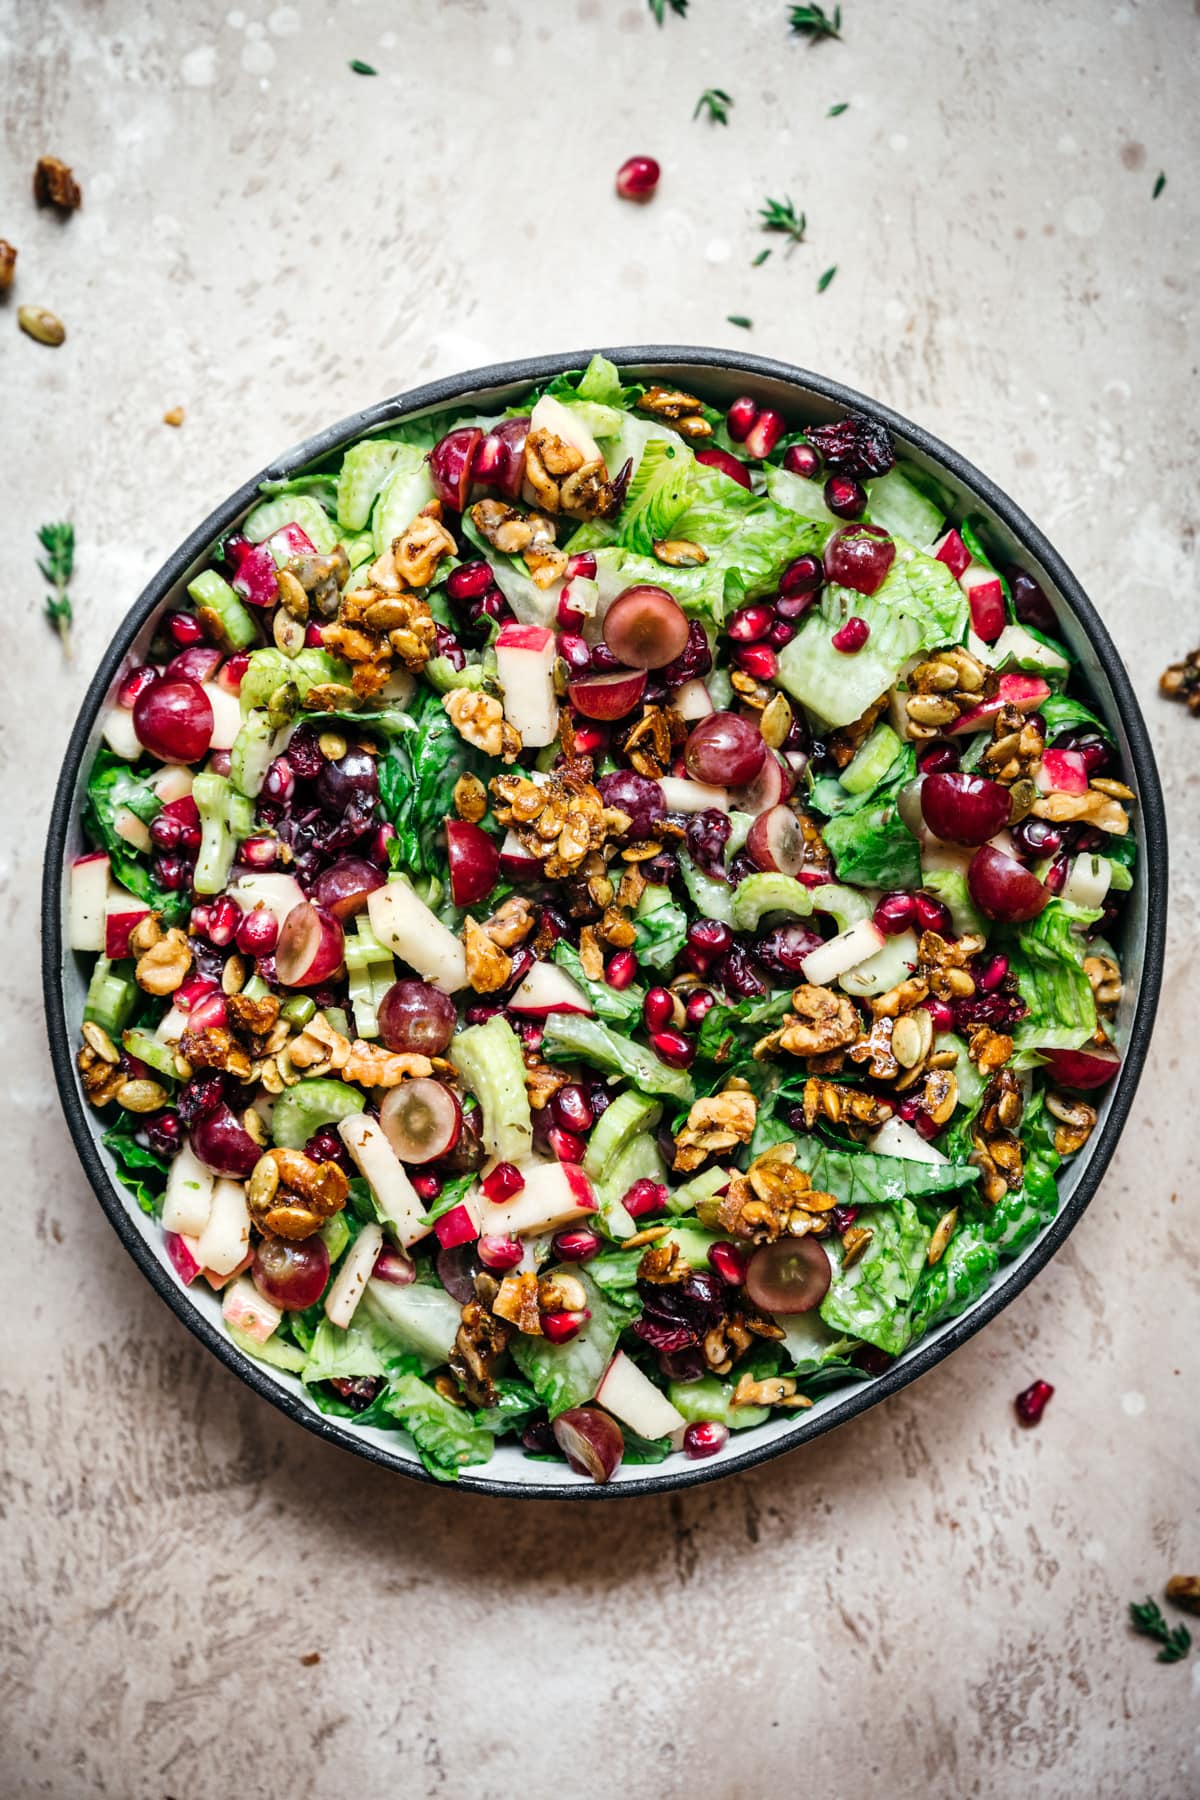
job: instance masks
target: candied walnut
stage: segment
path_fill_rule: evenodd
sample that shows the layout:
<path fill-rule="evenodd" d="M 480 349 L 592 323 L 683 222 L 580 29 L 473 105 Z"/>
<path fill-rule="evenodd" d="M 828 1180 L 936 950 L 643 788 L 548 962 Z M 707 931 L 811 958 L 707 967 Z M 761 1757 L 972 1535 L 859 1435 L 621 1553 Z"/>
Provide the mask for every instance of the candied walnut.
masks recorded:
<path fill-rule="evenodd" d="M 442 523 L 440 503 L 435 501 L 425 508 L 391 544 L 391 554 L 394 568 L 401 580 L 413 587 L 427 587 L 432 581 L 444 556 L 456 554 L 456 544 L 454 538 Z"/>
<path fill-rule="evenodd" d="M 456 782 L 453 792 L 453 802 L 458 818 L 469 823 L 477 823 L 485 817 L 487 810 L 487 794 L 483 784 L 475 774 L 465 772 Z"/>
<path fill-rule="evenodd" d="M 280 1064 L 297 1079 L 295 1071 L 302 1070 L 308 1075 L 338 1073 L 346 1080 L 365 1087 L 396 1087 L 405 1079 L 431 1076 L 434 1066 L 428 1056 L 410 1052 L 394 1052 L 360 1039 L 350 1040 L 335 1030 L 323 1014 L 318 1012 L 299 1035 L 278 1052 Z"/>
<path fill-rule="evenodd" d="M 534 909 L 530 901 L 523 897 L 514 895 L 505 901 L 498 910 L 485 921 L 483 928 L 494 944 L 505 950 L 509 950 L 524 941 L 533 929 L 535 921 Z"/>
<path fill-rule="evenodd" d="M 1000 708 L 993 723 L 993 737 L 982 756 L 982 768 L 992 778 L 1006 785 L 1030 780 L 1041 761 L 1045 747 L 1044 737 L 1035 724 L 1014 706 L 1006 705 Z"/>
<path fill-rule="evenodd" d="M 223 1071 L 244 1082 L 251 1080 L 254 1074 L 253 1063 L 246 1050 L 227 1028 L 212 1026 L 200 1030 L 184 1029 L 179 1041 L 179 1052 L 194 1069 L 208 1068 Z"/>
<path fill-rule="evenodd" d="M 281 1004 L 279 997 L 273 994 L 267 994 L 258 999 L 249 998 L 239 992 L 228 996 L 227 1011 L 238 1034 L 256 1054 L 261 1054 L 273 1036 L 279 1023 Z"/>
<path fill-rule="evenodd" d="M 676 1137 L 673 1168 L 678 1171 L 695 1170 L 712 1153 L 733 1148 L 738 1143 L 748 1143 L 754 1132 L 757 1116 L 757 1102 L 752 1092 L 730 1087 L 717 1094 L 696 1100 L 691 1107 L 685 1124 Z"/>
<path fill-rule="evenodd" d="M 998 686 L 998 675 L 960 646 L 939 651 L 932 657 L 916 665 L 905 677 L 903 699 L 905 735 L 910 739 L 920 741 L 936 737 L 964 713 L 995 692 Z"/>
<path fill-rule="evenodd" d="M 983 1074 L 993 1074 L 1010 1060 L 1013 1053 L 1013 1040 L 1010 1035 L 998 1032 L 983 1023 L 969 1027 L 968 1057 Z"/>
<path fill-rule="evenodd" d="M 472 988 L 479 993 L 495 993 L 505 986 L 512 972 L 512 959 L 474 919 L 468 916 L 464 923 L 462 938 L 466 959 L 467 978 Z"/>
<path fill-rule="evenodd" d="M 84 1043 L 77 1054 L 77 1065 L 85 1095 L 92 1107 L 101 1108 L 111 1103 L 128 1078 L 121 1066 L 119 1054 L 106 1032 L 89 1021 L 83 1026 Z"/>
<path fill-rule="evenodd" d="M 648 1246 L 638 1264 L 637 1273 L 638 1279 L 656 1285 L 672 1284 L 686 1280 L 691 1272 L 690 1266 L 682 1254 L 676 1240 L 668 1235 L 662 1234 Z"/>
<path fill-rule="evenodd" d="M 657 383 L 651 385 L 635 404 L 638 410 L 671 422 L 677 422 L 686 418 L 704 415 L 703 403 L 698 397 L 682 390 L 670 388 Z"/>
<path fill-rule="evenodd" d="M 569 1084 L 571 1078 L 565 1071 L 540 1061 L 525 1062 L 525 1085 L 531 1108 L 537 1111 L 544 1110 L 559 1089 Z"/>
<path fill-rule="evenodd" d="M 5 239 L 0 238 L 0 292 L 10 289 L 13 284 L 18 253 L 15 247 Z"/>
<path fill-rule="evenodd" d="M 811 1131 L 819 1118 L 824 1118 L 835 1124 L 842 1123 L 874 1130 L 894 1115 L 894 1109 L 890 1102 L 847 1084 L 828 1081 L 814 1075 L 806 1081 L 803 1098 L 805 1128 Z"/>
<path fill-rule="evenodd" d="M 599 936 L 614 949 L 628 948 L 634 943 L 636 935 L 634 924 L 617 908 L 611 905 L 606 907 L 604 914 L 596 929 Z"/>
<path fill-rule="evenodd" d="M 950 1209 L 940 1217 L 932 1234 L 927 1253 L 927 1262 L 931 1267 L 939 1262 L 952 1237 L 959 1218 L 959 1209 L 955 1207 Z"/>
<path fill-rule="evenodd" d="M 756 1380 L 747 1372 L 740 1377 L 731 1400 L 731 1406 L 771 1406 L 791 1409 L 810 1408 L 814 1402 L 798 1392 L 796 1378 L 775 1375 Z"/>
<path fill-rule="evenodd" d="M 588 925 L 581 928 L 579 951 L 582 970 L 589 980 L 598 981 L 603 980 L 604 968 L 604 959 L 594 927 Z"/>
<path fill-rule="evenodd" d="M 316 1162 L 299 1150 L 278 1148 L 266 1152 L 255 1166 L 247 1185 L 247 1202 L 251 1217 L 260 1230 L 293 1240 L 305 1239 L 319 1231 L 324 1223 L 344 1207 L 349 1193 L 349 1178 L 336 1162 Z"/>
<path fill-rule="evenodd" d="M 805 983 L 796 987 L 792 995 L 793 1012 L 786 1015 L 779 1037 L 780 1047 L 796 1055 L 805 1056 L 823 1055 L 851 1044 L 862 1029 L 859 1015 L 850 998 L 829 989 Z"/>
<path fill-rule="evenodd" d="M 517 508 L 495 499 L 484 499 L 470 508 L 472 521 L 488 543 L 503 554 L 511 556 L 521 555 L 532 546 L 544 550 L 555 545 L 553 522 L 535 512 L 523 513 Z"/>
<path fill-rule="evenodd" d="M 842 1254 L 842 1262 L 841 1266 L 843 1271 L 857 1261 L 865 1251 L 875 1235 L 873 1228 L 851 1225 L 841 1234 Z"/>
<path fill-rule="evenodd" d="M 708 562 L 708 552 L 700 545 L 690 540 L 678 539 L 654 540 L 653 549 L 655 558 L 669 567 L 691 567 L 700 566 Z"/>
<path fill-rule="evenodd" d="M 897 1021 L 890 1017 L 884 1016 L 875 1019 L 870 1028 L 851 1048 L 849 1053 L 852 1061 L 869 1064 L 868 1072 L 874 1080 L 892 1080 L 898 1075 L 900 1066 L 892 1048 L 892 1037 Z"/>
<path fill-rule="evenodd" d="M 82 193 L 70 167 L 58 157 L 48 155 L 40 157 L 36 163 L 33 180 L 33 190 L 35 201 L 39 206 L 52 205 L 62 211 L 73 211 L 82 206 Z"/>
<path fill-rule="evenodd" d="M 918 974 L 927 982 L 928 990 L 938 998 L 948 1001 L 971 997 L 976 992 L 976 984 L 966 966 L 984 947 L 985 939 L 977 934 L 967 934 L 949 943 L 934 931 L 924 931 L 920 937 Z"/>
<path fill-rule="evenodd" d="M 1054 1147 L 1060 1156 L 1065 1157 L 1077 1153 L 1088 1140 L 1097 1122 L 1097 1109 L 1079 1099 L 1070 1099 L 1057 1090 L 1049 1088 L 1045 1096 L 1046 1109 L 1057 1122 L 1054 1134 Z"/>
<path fill-rule="evenodd" d="M 532 1271 L 506 1274 L 492 1303 L 492 1313 L 512 1324 L 525 1335 L 542 1335 L 541 1316 L 538 1301 L 538 1278 Z"/>
<path fill-rule="evenodd" d="M 454 1347 L 448 1359 L 449 1365 L 467 1398 L 474 1406 L 489 1407 L 496 1403 L 494 1374 L 506 1350 L 512 1334 L 509 1328 L 492 1314 L 480 1299 L 471 1299 L 464 1305 Z"/>
<path fill-rule="evenodd" d="M 1085 794 L 1080 795 L 1060 793 L 1045 794 L 1035 801 L 1031 809 L 1034 814 L 1053 823 L 1067 823 L 1082 822 L 1114 836 L 1125 836 L 1129 829 L 1129 815 L 1120 803 L 1120 798 L 1132 798 L 1131 790 L 1118 783 L 1102 784 L 1094 780 Z M 1113 787 L 1120 790 L 1119 798 L 1108 790 Z"/>
<path fill-rule="evenodd" d="M 1097 1012 L 1102 1017 L 1111 1017 L 1115 1012 L 1123 992 L 1123 983 L 1120 967 L 1112 957 L 1098 952 L 1085 956 L 1083 967 L 1092 990 Z"/>
<path fill-rule="evenodd" d="M 647 885 L 646 877 L 635 865 L 626 868 L 622 874 L 619 888 L 617 892 L 617 904 L 623 908 L 631 910 L 635 909 Z"/>
<path fill-rule="evenodd" d="M 501 702 L 493 696 L 474 690 L 462 688 L 453 690 L 442 698 L 443 707 L 463 739 L 486 754 L 511 763 L 521 751 L 522 743 L 518 733 L 505 719 Z"/>

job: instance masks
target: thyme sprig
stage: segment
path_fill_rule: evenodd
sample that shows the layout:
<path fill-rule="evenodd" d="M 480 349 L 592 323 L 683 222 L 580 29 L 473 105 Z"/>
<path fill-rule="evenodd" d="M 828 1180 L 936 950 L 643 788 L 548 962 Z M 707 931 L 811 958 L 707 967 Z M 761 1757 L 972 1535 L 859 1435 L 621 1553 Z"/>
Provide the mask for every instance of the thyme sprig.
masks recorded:
<path fill-rule="evenodd" d="M 787 235 L 793 245 L 804 242 L 807 223 L 805 213 L 797 212 L 791 199 L 786 197 L 782 200 L 767 199 L 759 212 L 763 230 Z"/>
<path fill-rule="evenodd" d="M 808 37 L 812 45 L 824 38 L 840 39 L 842 18 L 840 5 L 835 6 L 831 18 L 819 4 L 792 5 L 790 16 L 790 27 L 793 32 Z"/>
<path fill-rule="evenodd" d="M 669 5 L 671 11 L 677 16 L 686 17 L 689 0 L 648 0 L 649 8 L 660 28 L 664 22 L 666 7 Z"/>
<path fill-rule="evenodd" d="M 45 561 L 39 561 L 38 566 L 43 577 L 56 591 L 45 600 L 45 617 L 58 633 L 66 656 L 71 654 L 70 632 L 73 621 L 72 605 L 67 591 L 72 577 L 75 545 L 74 528 L 68 521 L 43 525 L 36 534 L 45 554 Z"/>
<path fill-rule="evenodd" d="M 694 119 L 698 118 L 702 110 L 707 108 L 711 122 L 729 125 L 728 110 L 734 103 L 730 95 L 720 88 L 709 88 L 703 92 L 692 115 Z"/>
<path fill-rule="evenodd" d="M 1173 1628 L 1169 1625 L 1160 1608 L 1150 1595 L 1143 1604 L 1131 1603 L 1129 1609 L 1131 1623 L 1136 1631 L 1162 1645 L 1156 1660 L 1162 1663 L 1172 1663 L 1182 1660 L 1189 1652 L 1192 1641 L 1190 1631 L 1182 1624 Z"/>

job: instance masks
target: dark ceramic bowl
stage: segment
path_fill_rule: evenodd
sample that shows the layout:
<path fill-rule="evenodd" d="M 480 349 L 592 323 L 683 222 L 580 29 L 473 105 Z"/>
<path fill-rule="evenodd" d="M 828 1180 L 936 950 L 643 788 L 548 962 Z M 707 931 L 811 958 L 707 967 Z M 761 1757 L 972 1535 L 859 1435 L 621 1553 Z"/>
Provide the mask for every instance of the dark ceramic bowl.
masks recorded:
<path fill-rule="evenodd" d="M 1055 1255 L 1097 1190 L 1129 1112 L 1146 1057 L 1161 981 L 1167 895 L 1167 846 L 1162 798 L 1148 733 L 1126 671 L 1093 605 L 1054 549 L 1011 500 L 959 454 L 887 408 L 836 382 L 774 361 L 716 350 L 653 346 L 606 351 L 621 368 L 638 377 L 683 385 L 722 407 L 746 389 L 781 410 L 791 425 L 834 420 L 854 408 L 881 420 L 893 434 L 902 459 L 932 474 L 953 495 L 955 515 L 982 513 L 1006 555 L 1031 570 L 1052 602 L 1059 625 L 1119 746 L 1126 775 L 1136 794 L 1141 853 L 1138 879 L 1124 914 L 1122 952 L 1126 991 L 1118 1026 L 1126 1048 L 1120 1075 L 1102 1099 L 1100 1123 L 1084 1151 L 1063 1173 L 1058 1217 L 963 1315 L 934 1331 L 879 1378 L 829 1394 L 804 1414 L 783 1416 L 733 1435 L 722 1454 L 698 1464 L 675 1457 L 662 1466 L 623 1468 L 612 1484 L 596 1488 L 559 1465 L 527 1460 L 517 1447 L 502 1446 L 485 1469 L 462 1476 L 462 1488 L 492 1494 L 598 1499 L 687 1487 L 761 1463 L 842 1424 L 911 1383 L 993 1319 Z M 471 370 L 378 403 L 305 441 L 237 489 L 174 552 L 131 608 L 95 674 L 69 741 L 50 822 L 43 887 L 44 991 L 53 1064 L 69 1128 L 94 1192 L 130 1254 L 169 1307 L 206 1346 L 257 1392 L 315 1434 L 408 1476 L 428 1480 L 401 1435 L 357 1428 L 315 1411 L 297 1380 L 246 1358 L 223 1333 L 217 1296 L 182 1288 L 166 1259 L 159 1227 L 141 1214 L 116 1177 L 95 1115 L 83 1101 L 73 1060 L 86 985 L 82 960 L 64 949 L 65 870 L 80 847 L 79 801 L 99 736 L 101 712 L 122 670 L 145 648 L 159 614 L 177 601 L 219 537 L 240 521 L 259 496 L 260 481 L 286 479 L 364 434 L 409 416 L 463 402 L 498 411 L 536 384 L 587 362 L 588 351 Z"/>

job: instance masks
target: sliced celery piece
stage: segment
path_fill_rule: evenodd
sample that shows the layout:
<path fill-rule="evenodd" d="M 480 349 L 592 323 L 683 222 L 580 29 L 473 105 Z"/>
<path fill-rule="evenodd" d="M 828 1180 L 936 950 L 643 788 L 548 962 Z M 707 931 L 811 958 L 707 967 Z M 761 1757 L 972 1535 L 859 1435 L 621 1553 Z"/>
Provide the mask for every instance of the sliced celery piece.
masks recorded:
<path fill-rule="evenodd" d="M 101 956 L 96 962 L 87 992 L 83 1014 L 84 1020 L 98 1024 L 113 1039 L 120 1036 L 134 1009 L 138 996 L 138 988 L 131 975 L 122 975 L 114 970 L 110 960 Z"/>
<path fill-rule="evenodd" d="M 215 570 L 205 569 L 188 586 L 188 594 L 196 603 L 198 611 L 205 616 L 205 620 L 221 637 L 223 647 L 233 651 L 246 649 L 258 641 L 258 630 L 253 617 L 234 591 Z"/>

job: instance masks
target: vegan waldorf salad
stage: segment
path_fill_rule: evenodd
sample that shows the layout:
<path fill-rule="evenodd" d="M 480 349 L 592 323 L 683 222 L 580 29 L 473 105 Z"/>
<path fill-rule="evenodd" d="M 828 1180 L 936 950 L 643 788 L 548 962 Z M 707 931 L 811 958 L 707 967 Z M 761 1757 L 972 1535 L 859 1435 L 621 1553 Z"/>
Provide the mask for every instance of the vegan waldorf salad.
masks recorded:
<path fill-rule="evenodd" d="M 624 1463 L 714 1455 L 733 1433 L 881 1371 L 932 1327 L 967 1308 L 1057 1210 L 1056 1169 L 1085 1144 L 1121 1055 L 1114 1025 L 1123 980 L 1112 938 L 1135 858 L 1128 803 L 1108 730 L 1080 695 L 1046 600 L 1030 573 L 994 564 L 982 526 L 948 523 L 946 500 L 866 416 L 800 427 L 747 394 L 722 415 L 688 392 L 630 381 L 601 357 L 498 415 L 407 419 L 263 494 L 118 686 L 86 790 L 86 852 L 70 871 L 70 943 L 93 963 L 78 1068 L 126 1186 L 157 1220 L 179 1281 L 219 1291 L 225 1330 L 244 1353 L 297 1376 L 322 1411 L 408 1434 L 427 1470 L 444 1479 L 487 1462 L 499 1438 L 604 1482 Z"/>

